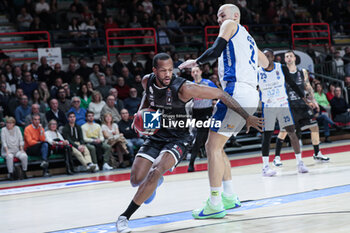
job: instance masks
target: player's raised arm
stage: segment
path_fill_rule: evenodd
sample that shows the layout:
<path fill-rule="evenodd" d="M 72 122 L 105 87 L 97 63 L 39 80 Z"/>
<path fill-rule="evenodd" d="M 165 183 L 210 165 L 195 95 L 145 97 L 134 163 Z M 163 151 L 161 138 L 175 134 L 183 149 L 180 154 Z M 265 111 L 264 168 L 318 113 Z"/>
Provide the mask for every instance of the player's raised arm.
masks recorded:
<path fill-rule="evenodd" d="M 204 52 L 200 57 L 195 60 L 190 59 L 186 61 L 179 66 L 179 69 L 190 68 L 191 68 L 197 65 L 201 65 L 217 59 L 225 48 L 229 40 L 234 34 L 237 30 L 238 25 L 237 24 L 237 23 L 232 20 L 226 20 L 221 25 L 219 34 L 215 41 L 213 45 Z"/>
<path fill-rule="evenodd" d="M 192 83 L 186 82 L 181 88 L 179 95 L 181 99 L 185 102 L 193 98 L 210 99 L 220 99 L 226 106 L 239 114 L 242 118 L 246 120 L 247 132 L 249 132 L 249 128 L 252 127 L 256 128 L 258 131 L 262 132 L 263 122 L 263 118 L 258 118 L 254 116 L 249 115 L 241 106 L 238 102 L 227 93 L 217 88 L 202 86 Z"/>
<path fill-rule="evenodd" d="M 258 49 L 258 65 L 264 68 L 264 69 L 268 67 L 269 66 L 269 62 L 267 58 L 263 52 Z"/>

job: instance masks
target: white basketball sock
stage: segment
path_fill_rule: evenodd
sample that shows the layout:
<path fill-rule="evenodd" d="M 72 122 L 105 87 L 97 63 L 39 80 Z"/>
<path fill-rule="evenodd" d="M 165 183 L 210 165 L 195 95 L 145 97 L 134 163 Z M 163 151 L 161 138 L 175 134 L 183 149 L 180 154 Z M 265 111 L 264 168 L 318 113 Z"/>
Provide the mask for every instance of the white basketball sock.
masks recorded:
<path fill-rule="evenodd" d="M 267 156 L 262 156 L 263 163 L 263 167 L 268 166 L 269 166 L 269 157 Z"/>
<path fill-rule="evenodd" d="M 302 160 L 301 153 L 297 154 L 295 154 L 297 166 Z"/>
<path fill-rule="evenodd" d="M 221 197 L 222 187 L 210 187 L 210 200 L 211 204 L 215 206 L 221 203 L 222 202 Z"/>
<path fill-rule="evenodd" d="M 233 195 L 234 193 L 233 188 L 233 184 L 232 180 L 227 180 L 222 182 L 223 186 L 223 194 L 225 197 L 229 197 Z"/>

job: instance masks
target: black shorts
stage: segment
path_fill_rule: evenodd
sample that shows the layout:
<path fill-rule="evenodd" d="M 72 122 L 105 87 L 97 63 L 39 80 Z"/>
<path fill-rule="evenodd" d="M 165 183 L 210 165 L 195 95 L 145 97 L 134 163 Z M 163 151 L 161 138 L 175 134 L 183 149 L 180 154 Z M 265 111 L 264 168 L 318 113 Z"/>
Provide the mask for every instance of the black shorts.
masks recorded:
<path fill-rule="evenodd" d="M 176 140 L 172 142 L 168 142 L 153 140 L 149 138 L 147 138 L 144 143 L 139 150 L 136 156 L 139 156 L 145 158 L 149 160 L 153 163 L 156 159 L 158 157 L 163 154 L 163 153 L 168 152 L 173 155 L 176 161 L 176 165 L 175 166 L 186 156 L 187 152 L 188 142 L 185 140 Z"/>
<path fill-rule="evenodd" d="M 313 112 L 309 106 L 303 101 L 298 101 L 295 103 L 291 102 L 290 106 L 293 117 L 295 124 L 296 128 L 298 128 L 302 130 L 304 130 L 313 126 L 317 125 L 316 117 L 315 117 Z"/>

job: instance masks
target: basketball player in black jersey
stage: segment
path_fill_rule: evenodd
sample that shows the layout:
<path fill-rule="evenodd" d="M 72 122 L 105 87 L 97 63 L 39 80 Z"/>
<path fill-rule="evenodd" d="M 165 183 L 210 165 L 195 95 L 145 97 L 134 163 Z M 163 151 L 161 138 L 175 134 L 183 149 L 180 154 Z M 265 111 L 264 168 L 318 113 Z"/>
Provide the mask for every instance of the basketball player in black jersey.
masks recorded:
<path fill-rule="evenodd" d="M 163 179 L 162 175 L 167 171 L 175 167 L 186 153 L 186 147 L 189 143 L 190 135 L 187 128 L 168 128 L 162 127 L 157 133 L 148 137 L 136 156 L 135 160 L 132 167 L 130 180 L 133 187 L 139 186 L 135 196 L 126 210 L 118 219 L 116 224 L 117 228 L 117 232 L 130 232 L 131 230 L 128 226 L 128 221 L 131 215 L 139 208 L 142 203 L 148 203 L 152 201 L 154 197 L 156 188 L 162 183 Z M 227 93 L 219 89 L 206 86 L 202 86 L 188 81 L 180 77 L 173 75 L 173 62 L 170 56 L 164 53 L 159 53 L 153 59 L 153 73 L 144 76 L 142 83 L 145 93 L 140 109 L 148 107 L 157 110 L 161 110 L 164 115 L 186 115 L 185 104 L 193 98 L 212 99 L 221 99 L 226 106 L 235 111 L 245 119 L 247 128 L 253 127 L 260 131 L 263 125 L 263 120 L 250 115 Z"/>
<path fill-rule="evenodd" d="M 296 65 L 296 57 L 294 52 L 292 50 L 285 52 L 285 61 L 289 71 L 289 75 L 293 80 L 297 84 L 301 91 L 306 91 L 312 101 L 309 103 L 310 107 L 297 95 L 295 91 L 291 89 L 289 85 L 286 85 L 288 97 L 298 136 L 300 140 L 301 135 L 301 131 L 308 129 L 311 131 L 311 138 L 312 144 L 314 148 L 314 152 L 313 159 L 321 161 L 327 161 L 330 159 L 323 155 L 319 149 L 320 140 L 319 135 L 319 128 L 315 117 L 313 113 L 312 108 L 319 108 L 318 104 L 314 98 L 314 92 L 309 81 L 308 73 L 305 69 L 299 70 Z M 279 166 L 283 164 L 280 161 L 280 153 L 282 145 L 284 140 L 287 135 L 287 132 L 281 130 L 277 137 L 276 146 L 276 156 L 274 161 L 274 165 Z"/>

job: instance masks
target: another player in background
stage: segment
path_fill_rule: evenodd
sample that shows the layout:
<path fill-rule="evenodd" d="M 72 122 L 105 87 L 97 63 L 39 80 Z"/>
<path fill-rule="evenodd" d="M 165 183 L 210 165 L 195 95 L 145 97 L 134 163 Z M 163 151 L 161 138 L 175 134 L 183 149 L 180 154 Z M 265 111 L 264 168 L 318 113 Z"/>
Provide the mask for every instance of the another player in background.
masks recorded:
<path fill-rule="evenodd" d="M 242 107 L 251 115 L 255 113 L 259 103 L 259 95 L 257 89 L 257 74 L 258 64 L 265 68 L 268 66 L 268 61 L 264 54 L 259 50 L 254 39 L 240 23 L 240 11 L 238 7 L 232 4 L 225 4 L 220 7 L 217 14 L 220 27 L 219 34 L 212 47 L 208 49 L 196 60 L 187 60 L 179 66 L 180 69 L 189 68 L 209 62 L 218 59 L 218 71 L 221 85 L 225 92 L 237 100 Z M 224 150 L 224 146 L 231 135 L 237 135 L 244 126 L 248 116 L 242 116 L 231 110 L 227 107 L 223 101 L 218 101 L 215 108 L 213 118 L 222 122 L 221 128 L 215 127 L 211 128 L 206 145 L 206 149 L 208 158 L 208 168 L 210 187 L 210 197 L 204 207 L 193 211 L 192 214 L 194 218 L 202 219 L 209 218 L 223 218 L 226 214 L 225 209 L 228 209 L 240 206 L 240 202 L 234 192 L 231 173 L 231 168 L 229 160 Z"/>
<path fill-rule="evenodd" d="M 264 121 L 264 131 L 262 141 L 262 143 L 263 176 L 273 176 L 277 173 L 269 167 L 269 154 L 271 138 L 274 130 L 276 119 L 277 119 L 281 130 L 284 129 L 288 134 L 290 138 L 297 162 L 298 173 L 307 173 L 308 171 L 302 160 L 299 141 L 295 131 L 293 116 L 292 115 L 289 104 L 285 84 L 286 83 L 302 98 L 304 98 L 304 92 L 300 90 L 296 84 L 289 75 L 288 67 L 283 66 L 279 63 L 274 62 L 274 58 L 273 50 L 265 48 L 264 53 L 269 61 L 269 65 L 266 69 L 260 67 L 258 71 L 258 80 L 259 88 L 262 104 L 262 110 Z M 275 165 L 282 165 L 279 160 L 279 164 Z M 278 162 L 276 158 L 274 162 Z"/>
<path fill-rule="evenodd" d="M 296 93 L 295 91 L 291 89 L 289 85 L 287 85 L 287 92 L 292 113 L 294 119 L 298 137 L 301 138 L 301 131 L 308 129 L 311 131 L 311 138 L 312 144 L 314 148 L 314 152 L 313 159 L 321 161 L 329 161 L 329 158 L 323 155 L 319 149 L 320 140 L 319 135 L 319 128 L 312 109 L 316 108 L 319 109 L 319 107 L 314 97 L 314 92 L 312 87 L 309 81 L 309 77 L 307 72 L 305 69 L 301 70 L 297 68 L 296 63 L 296 57 L 294 51 L 287 51 L 284 56 L 285 61 L 289 71 L 289 75 L 298 86 L 301 91 L 306 91 L 311 101 L 308 106 Z M 282 146 L 284 140 L 287 135 L 287 132 L 281 130 L 277 137 L 276 146 L 276 155 L 275 159 L 274 164 L 281 165 L 280 158 L 280 153 Z"/>
<path fill-rule="evenodd" d="M 118 232 L 129 232 L 132 230 L 128 226 L 128 221 L 132 214 L 144 203 L 150 203 L 154 198 L 156 188 L 163 182 L 163 174 L 177 165 L 177 163 L 185 156 L 190 137 L 188 128 L 166 128 L 161 126 L 157 133 L 147 138 L 137 154 L 132 167 L 130 180 L 132 185 L 139 187 L 133 199 L 126 210 L 119 217 L 116 224 Z M 220 89 L 206 86 L 202 86 L 188 81 L 180 77 L 173 75 L 173 62 L 170 56 L 165 53 L 161 53 L 154 56 L 153 61 L 153 73 L 144 76 L 142 83 L 144 89 L 146 93 L 141 104 L 140 109 L 148 107 L 158 111 L 162 111 L 163 119 L 165 115 L 186 115 L 186 103 L 194 98 L 220 99 L 224 103 L 232 110 L 236 112 L 246 119 L 247 123 L 247 128 L 254 127 L 260 131 L 263 124 L 262 119 L 250 115 L 229 95 Z M 178 119 L 176 116 L 174 120 L 185 120 L 182 118 Z"/>
<path fill-rule="evenodd" d="M 194 119 L 206 121 L 205 120 L 209 120 L 212 115 L 213 110 L 213 106 L 212 99 L 208 99 L 194 98 L 193 101 L 192 115 Z M 200 149 L 205 143 L 208 137 L 209 128 L 205 128 L 197 128 L 196 136 L 191 152 L 191 158 L 189 163 L 188 172 L 195 172 L 194 164 L 196 157 L 200 151 Z M 191 75 L 193 78 L 195 83 L 206 86 L 217 88 L 215 84 L 211 81 L 207 79 L 202 79 L 202 71 L 200 67 L 196 66 L 191 69 Z"/>

